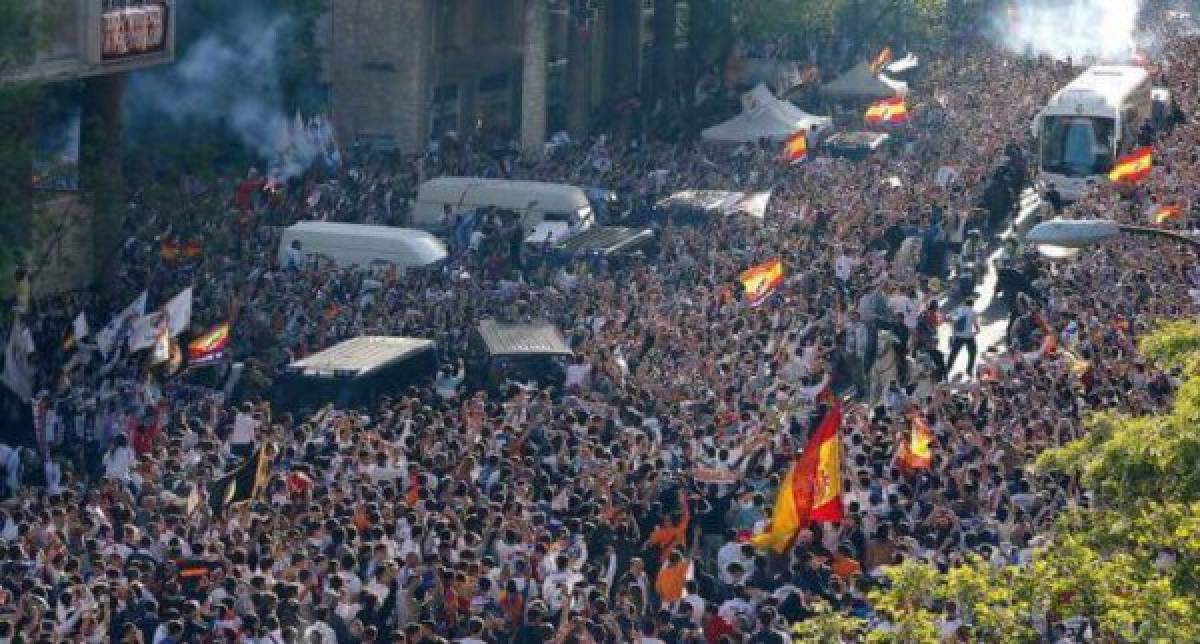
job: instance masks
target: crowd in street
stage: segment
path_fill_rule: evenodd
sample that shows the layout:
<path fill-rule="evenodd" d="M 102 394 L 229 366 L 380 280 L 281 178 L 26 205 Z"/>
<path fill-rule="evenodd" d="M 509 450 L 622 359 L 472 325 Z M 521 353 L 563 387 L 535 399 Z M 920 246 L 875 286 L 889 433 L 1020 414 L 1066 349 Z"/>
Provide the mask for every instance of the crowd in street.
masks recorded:
<path fill-rule="evenodd" d="M 1093 502 L 1077 481 L 1038 475 L 1027 467 L 1040 451 L 1082 436 L 1089 410 L 1147 413 L 1167 405 L 1178 380 L 1140 359 L 1135 341 L 1159 318 L 1194 315 L 1200 278 L 1186 249 L 1130 238 L 1060 263 L 1012 249 L 1029 287 L 1009 298 L 1007 333 L 996 347 L 978 346 L 971 296 L 952 289 L 966 247 L 994 242 L 1014 210 L 1014 195 L 987 192 L 993 181 L 1019 187 L 1028 173 L 1029 123 L 1043 100 L 1080 70 L 1060 62 L 1019 59 L 982 46 L 951 57 L 930 57 L 913 86 L 910 121 L 891 150 L 859 162 L 825 156 L 783 167 L 771 145 L 722 150 L 691 144 L 614 140 L 567 146 L 548 159 L 504 168 L 512 177 L 609 187 L 636 213 L 677 189 L 774 190 L 765 218 L 715 217 L 703 225 L 662 227 L 657 257 L 616 267 L 588 260 L 557 267 L 522 260 L 493 227 L 442 270 L 407 275 L 276 265 L 279 228 L 300 218 L 402 224 L 414 184 L 449 167 L 463 174 L 491 173 L 497 160 L 467 146 L 406 164 L 348 163 L 334 175 L 242 196 L 243 177 L 171 187 L 197 206 L 185 216 L 140 193 L 109 283 L 98 293 L 31 302 L 24 317 L 36 348 L 39 441 L 2 448 L 0 641 L 337 643 L 398 642 L 789 642 L 791 627 L 825 605 L 887 630 L 868 593 L 886 584 L 885 566 L 916 558 L 948 571 L 973 553 L 997 565 L 1026 563 L 1063 507 Z M 159 304 L 189 284 L 195 288 L 192 331 L 230 323 L 234 357 L 246 365 L 237 399 L 128 359 L 116 365 L 76 359 L 60 340 L 79 310 L 99 324 L 145 291 Z M 367 408 L 280 413 L 267 404 L 273 379 L 287 363 L 364 333 L 435 339 L 444 368 L 437 381 Z M 1190 119 L 1156 141 L 1157 168 L 1130 196 L 1102 186 L 1066 212 L 1145 223 L 1153 202 L 1191 203 L 1200 168 L 1196 150 L 1200 39 L 1179 39 L 1165 49 L 1155 71 Z M 783 473 L 827 408 L 826 389 L 843 396 L 843 521 L 808 525 L 785 554 L 757 550 L 748 540 L 766 528 Z M 565 386 L 471 391 L 453 376 L 475 322 L 487 316 L 512 321 L 548 320 L 562 329 L 576 355 Z M 269 471 L 258 499 L 226 508 L 204 485 L 264 446 Z M 749 266 L 779 258 L 788 278 L 761 307 L 740 301 L 736 276 Z M 914 470 L 896 460 L 916 413 L 935 435 L 932 465 Z M 945 641 L 961 641 L 965 617 L 950 602 L 932 607 Z M 201 239 L 204 252 L 185 260 L 163 258 L 163 240 Z M 1064 642 L 1067 615 L 1037 615 L 1044 637 Z"/>

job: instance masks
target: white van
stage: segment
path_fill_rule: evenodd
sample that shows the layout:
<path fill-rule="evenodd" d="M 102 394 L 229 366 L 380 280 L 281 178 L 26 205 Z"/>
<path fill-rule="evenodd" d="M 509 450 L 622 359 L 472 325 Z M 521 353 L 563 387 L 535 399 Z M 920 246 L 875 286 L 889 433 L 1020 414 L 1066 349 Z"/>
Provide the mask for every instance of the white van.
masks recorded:
<path fill-rule="evenodd" d="M 278 254 L 279 266 L 288 267 L 290 250 L 294 241 L 300 241 L 300 251 L 305 265 L 332 263 L 339 268 L 358 267 L 365 270 L 394 263 L 402 272 L 409 268 L 425 267 L 444 260 L 448 254 L 445 244 L 426 231 L 395 227 L 312 221 L 298 223 L 285 229 L 281 236 Z"/>
<path fill-rule="evenodd" d="M 595 225 L 595 214 L 585 191 L 575 186 L 540 182 L 460 177 L 444 177 L 427 181 L 419 187 L 412 215 L 413 225 L 428 230 L 447 231 L 453 222 L 453 215 L 471 213 L 478 209 L 490 207 L 520 213 L 524 234 L 541 242 L 550 234 L 552 242 Z M 446 219 L 446 206 L 450 206 L 451 220 Z"/>

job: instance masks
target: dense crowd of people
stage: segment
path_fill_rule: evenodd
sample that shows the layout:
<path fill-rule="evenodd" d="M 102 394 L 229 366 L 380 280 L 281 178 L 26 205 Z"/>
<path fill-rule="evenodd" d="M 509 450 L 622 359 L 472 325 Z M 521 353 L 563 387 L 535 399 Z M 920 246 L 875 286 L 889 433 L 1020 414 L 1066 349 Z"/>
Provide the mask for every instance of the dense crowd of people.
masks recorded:
<path fill-rule="evenodd" d="M 822 603 L 887 630 L 868 593 L 887 584 L 885 566 L 915 558 L 947 571 L 974 553 L 998 565 L 1027 563 L 1060 508 L 1092 501 L 1076 481 L 1036 475 L 1026 467 L 1039 452 L 1081 436 L 1088 410 L 1146 413 L 1166 405 L 1178 380 L 1140 359 L 1135 342 L 1156 318 L 1194 315 L 1200 278 L 1186 249 L 1130 238 L 1059 264 L 1013 249 L 1007 254 L 1025 280 L 1006 296 L 1008 323 L 996 347 L 978 346 L 974 335 L 990 315 L 949 286 L 973 240 L 994 241 L 1013 212 L 1015 196 L 986 186 L 1023 185 L 1030 121 L 1045 98 L 1079 71 L 1064 63 L 1016 58 L 983 47 L 927 62 L 908 99 L 914 117 L 891 150 L 859 162 L 823 156 L 793 167 L 778 165 L 772 146 L 747 146 L 732 153 L 692 144 L 613 140 L 566 147 L 547 160 L 504 167 L 510 176 L 612 188 L 635 214 L 677 189 L 774 190 L 765 219 L 734 216 L 660 228 L 658 256 L 618 267 L 586 260 L 562 266 L 522 261 L 499 225 L 482 229 L 444 271 L 369 274 L 319 265 L 277 266 L 279 226 L 302 218 L 402 225 L 415 182 L 449 168 L 468 175 L 492 172 L 497 159 L 466 146 L 402 166 L 352 162 L 323 179 L 242 195 L 247 180 L 183 180 L 169 189 L 198 205 L 184 216 L 140 194 L 112 278 L 103 291 L 22 304 L 36 350 L 38 444 L 5 447 L 0 533 L 6 552 L 0 591 L 0 642 L 246 642 L 780 642 Z M 236 399 L 219 388 L 190 385 L 135 356 L 114 363 L 60 341 L 79 310 L 98 322 L 120 311 L 144 289 L 158 303 L 193 285 L 192 330 L 230 322 L 234 356 L 246 365 Z M 445 370 L 437 381 L 364 408 L 281 413 L 266 402 L 275 376 L 294 360 L 363 333 L 434 338 Z M 827 389 L 847 400 L 843 426 L 843 521 L 807 525 L 785 554 L 755 549 L 749 539 L 766 528 L 783 473 L 824 413 Z M 565 385 L 468 390 L 456 375 L 473 325 L 485 316 L 512 321 L 549 320 L 563 330 L 575 354 Z M 1190 119 L 1155 141 L 1158 166 L 1130 195 L 1104 185 L 1065 212 L 1145 223 L 1153 202 L 1191 203 L 1200 122 Z M 1200 105 L 1195 86 L 1200 40 L 1180 38 L 1164 49 L 1155 72 L 1190 117 Z M 268 467 L 257 499 L 227 507 L 205 484 L 242 463 L 260 447 Z M 735 289 L 741 270 L 779 257 L 788 279 L 763 306 L 747 307 Z M 896 458 L 916 413 L 936 436 L 929 468 L 910 468 Z M 946 641 L 961 641 L 965 617 L 949 602 L 932 607 Z M 1045 638 L 1064 642 L 1069 615 L 1034 616 Z M 202 254 L 166 261 L 163 243 L 201 239 Z M 878 368 L 885 355 L 915 358 L 893 372 Z"/>

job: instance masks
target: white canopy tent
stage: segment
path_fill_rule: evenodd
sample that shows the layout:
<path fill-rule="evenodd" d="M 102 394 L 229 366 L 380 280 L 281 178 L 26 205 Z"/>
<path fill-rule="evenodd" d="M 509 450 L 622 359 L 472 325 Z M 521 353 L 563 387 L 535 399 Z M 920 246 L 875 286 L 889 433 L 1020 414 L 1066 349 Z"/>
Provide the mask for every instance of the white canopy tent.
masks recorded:
<path fill-rule="evenodd" d="M 821 90 L 823 94 L 832 98 L 855 99 L 868 99 L 873 100 L 907 95 L 908 87 L 906 83 L 889 78 L 882 74 L 875 74 L 868 63 L 861 63 L 838 78 L 823 86 Z"/>
<path fill-rule="evenodd" d="M 764 84 L 760 84 L 742 96 L 743 112 L 731 119 L 702 131 L 702 137 L 705 141 L 721 143 L 744 143 L 767 139 L 781 142 L 799 130 L 819 132 L 832 126 L 830 119 L 809 114 L 789 102 L 775 97 Z"/>

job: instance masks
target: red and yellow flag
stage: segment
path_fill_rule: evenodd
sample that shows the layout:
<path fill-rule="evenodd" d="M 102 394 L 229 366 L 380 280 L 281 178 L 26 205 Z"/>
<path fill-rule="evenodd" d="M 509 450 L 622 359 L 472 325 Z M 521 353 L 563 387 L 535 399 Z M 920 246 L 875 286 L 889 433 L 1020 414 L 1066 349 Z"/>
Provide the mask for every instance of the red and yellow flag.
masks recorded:
<path fill-rule="evenodd" d="M 910 419 L 911 432 L 908 439 L 899 446 L 898 463 L 902 468 L 910 470 L 930 468 L 932 463 L 932 453 L 931 446 L 934 439 L 933 434 L 924 419 L 915 413 Z"/>
<path fill-rule="evenodd" d="M 224 355 L 230 340 L 230 326 L 227 322 L 215 327 L 199 336 L 188 345 L 188 363 L 194 366 L 208 364 L 220 360 Z"/>
<path fill-rule="evenodd" d="M 748 269 L 739 274 L 739 280 L 743 285 L 748 303 L 753 307 L 763 303 L 784 280 L 784 267 L 781 259 L 775 259 Z"/>
<path fill-rule="evenodd" d="M 781 154 L 781 162 L 789 164 L 794 164 L 802 162 L 806 160 L 808 155 L 808 150 L 807 131 L 801 130 L 789 136 L 785 142 Z"/>
<path fill-rule="evenodd" d="M 1143 146 L 1119 158 L 1107 177 L 1114 183 L 1124 182 L 1129 183 L 1137 183 L 1145 179 L 1151 172 L 1153 161 L 1153 149 L 1148 146 Z"/>
<path fill-rule="evenodd" d="M 750 540 L 756 547 L 783 553 L 790 548 L 798 532 L 813 521 L 840 521 L 843 517 L 841 490 L 841 403 L 835 400 L 801 454 L 795 457 L 781 484 L 768 528 Z"/>
<path fill-rule="evenodd" d="M 897 125 L 907 123 L 909 116 L 905 99 L 901 97 L 894 97 L 874 103 L 866 110 L 865 117 L 866 123 L 874 125 Z"/>
<path fill-rule="evenodd" d="M 1182 208 L 1177 205 L 1173 205 L 1159 204 L 1153 212 L 1153 219 L 1156 224 L 1163 224 L 1181 219 L 1183 214 Z"/>

